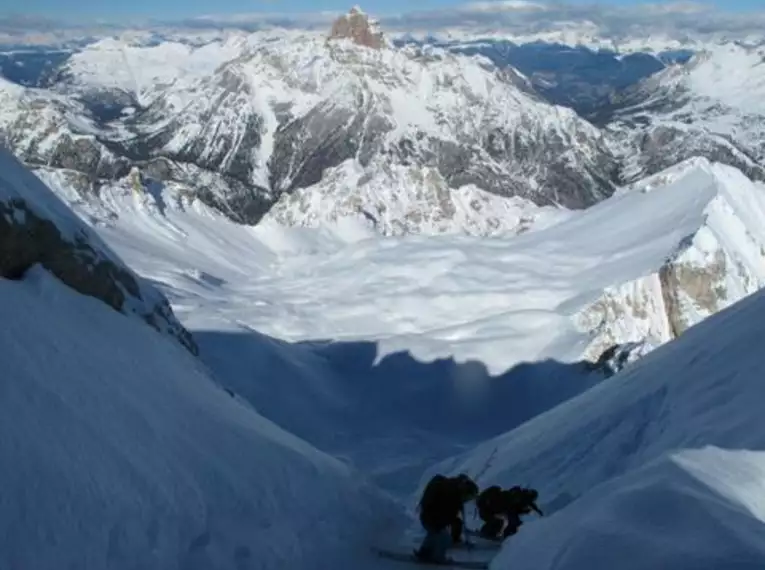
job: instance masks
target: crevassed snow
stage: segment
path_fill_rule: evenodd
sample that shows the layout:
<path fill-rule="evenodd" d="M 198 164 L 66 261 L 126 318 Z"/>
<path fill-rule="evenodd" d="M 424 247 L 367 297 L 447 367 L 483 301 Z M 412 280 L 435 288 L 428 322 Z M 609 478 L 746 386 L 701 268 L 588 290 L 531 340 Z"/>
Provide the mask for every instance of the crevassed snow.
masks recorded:
<path fill-rule="evenodd" d="M 254 569 L 351 567 L 383 526 L 392 524 L 398 515 L 396 507 L 353 470 L 282 430 L 255 412 L 248 404 L 218 386 L 201 363 L 179 347 L 142 324 L 127 319 L 95 300 L 77 294 L 38 268 L 20 282 L 0 280 L 0 351 L 5 371 L 0 385 L 0 456 L 3 464 L 0 521 L 0 566 L 5 568 L 156 569 Z"/>
<path fill-rule="evenodd" d="M 765 541 L 762 530 L 765 489 L 763 483 L 765 432 L 759 405 L 764 393 L 761 381 L 764 295 L 761 291 L 698 324 L 675 341 L 653 351 L 624 372 L 518 428 L 436 468 L 477 474 L 482 483 L 523 484 L 538 487 L 547 518 L 530 521 L 503 549 L 492 567 L 543 570 L 582 570 L 594 567 L 696 569 L 761 567 L 765 561 Z"/>

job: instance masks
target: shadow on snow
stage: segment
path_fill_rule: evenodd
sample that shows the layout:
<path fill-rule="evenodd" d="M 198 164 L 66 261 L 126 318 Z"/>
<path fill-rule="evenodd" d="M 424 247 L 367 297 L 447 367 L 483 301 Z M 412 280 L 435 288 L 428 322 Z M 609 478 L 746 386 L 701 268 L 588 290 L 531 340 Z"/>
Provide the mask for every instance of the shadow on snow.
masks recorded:
<path fill-rule="evenodd" d="M 500 375 L 492 376 L 483 363 L 476 361 L 457 363 L 450 357 L 422 363 L 407 352 L 390 353 L 378 360 L 378 345 L 374 342 L 315 341 L 291 343 L 271 338 L 251 329 L 239 333 L 224 333 L 217 331 L 195 331 L 194 336 L 200 346 L 202 358 L 225 388 L 245 399 L 263 415 L 299 437 L 369 473 L 380 485 L 400 491 L 414 489 L 425 467 L 491 437 L 510 430 L 589 388 L 603 378 L 584 362 L 564 363 L 553 360 L 519 364 Z"/>

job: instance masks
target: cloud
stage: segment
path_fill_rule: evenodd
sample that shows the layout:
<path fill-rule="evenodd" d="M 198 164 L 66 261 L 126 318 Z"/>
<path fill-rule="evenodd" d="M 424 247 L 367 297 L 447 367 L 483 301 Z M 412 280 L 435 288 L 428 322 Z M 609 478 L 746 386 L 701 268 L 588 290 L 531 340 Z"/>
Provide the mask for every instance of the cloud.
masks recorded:
<path fill-rule="evenodd" d="M 558 0 L 478 0 L 448 8 L 376 16 L 385 31 L 399 33 L 411 31 L 437 33 L 444 30 L 457 29 L 478 32 L 501 31 L 511 35 L 527 35 L 581 27 L 597 31 L 599 35 L 616 37 L 644 35 L 662 33 L 673 36 L 707 34 L 756 35 L 765 38 L 765 10 L 752 14 L 733 13 L 720 10 L 707 3 L 689 1 L 671 2 L 658 2 L 628 7 L 611 6 L 602 4 L 573 4 Z M 183 21 L 185 25 L 196 27 L 226 27 L 231 26 L 253 29 L 275 26 L 290 28 L 323 29 L 340 12 L 320 12 L 305 14 L 279 14 L 257 13 L 232 16 L 210 16 Z"/>
<path fill-rule="evenodd" d="M 678 38 L 701 35 L 732 36 L 738 38 L 749 35 L 765 39 L 765 6 L 762 12 L 746 14 L 726 12 L 701 2 L 659 2 L 628 7 L 621 7 L 598 4 L 589 5 L 550 1 L 522 2 L 502 0 L 494 2 L 490 0 L 470 3 L 451 9 L 432 11 L 419 11 L 397 16 L 383 17 L 381 23 L 385 29 L 400 31 L 416 28 L 434 33 L 449 29 L 471 30 L 476 34 L 500 31 L 509 35 L 525 36 L 578 28 L 585 29 L 600 36 L 618 39 L 626 37 L 637 38 L 660 34 Z"/>
<path fill-rule="evenodd" d="M 529 37 L 566 31 L 583 31 L 591 35 L 615 40 L 636 39 L 659 35 L 679 39 L 710 36 L 738 39 L 765 38 L 765 6 L 761 12 L 745 14 L 720 10 L 707 3 L 690 1 L 662 2 L 625 7 L 596 4 L 573 4 L 560 0 L 476 0 L 440 10 L 416 11 L 399 14 L 376 15 L 384 31 L 394 34 L 410 32 L 439 34 L 446 31 L 456 30 L 477 35 L 499 33 L 512 37 Z M 277 27 L 293 29 L 326 30 L 339 11 L 293 14 L 270 12 L 204 16 L 173 21 L 95 22 L 83 22 L 64 24 L 43 18 L 23 15 L 0 17 L 0 38 L 16 38 L 21 44 L 25 37 L 50 37 L 66 40 L 82 36 L 100 37 L 128 29 L 156 30 L 161 33 L 171 30 L 176 36 L 187 30 L 191 35 L 223 29 L 237 29 L 252 31 Z"/>
<path fill-rule="evenodd" d="M 542 3 L 523 0 L 498 0 L 490 1 L 481 1 L 471 2 L 464 5 L 456 7 L 454 11 L 469 12 L 482 12 L 486 13 L 509 12 L 537 12 L 550 10 L 550 6 Z"/>

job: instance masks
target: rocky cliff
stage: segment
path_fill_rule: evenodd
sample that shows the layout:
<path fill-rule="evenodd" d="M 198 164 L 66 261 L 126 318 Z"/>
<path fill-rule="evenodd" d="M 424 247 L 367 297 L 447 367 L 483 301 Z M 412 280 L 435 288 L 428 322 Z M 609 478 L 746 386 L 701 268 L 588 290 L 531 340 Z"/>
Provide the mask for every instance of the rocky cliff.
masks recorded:
<path fill-rule="evenodd" d="M 0 149 L 0 276 L 7 279 L 21 279 L 30 267 L 39 264 L 71 288 L 83 294 L 99 299 L 120 313 L 140 319 L 158 331 L 172 337 L 193 354 L 198 354 L 198 349 L 192 336 L 176 319 L 166 297 L 128 269 L 91 229 L 87 228 L 40 180 L 27 170 L 5 150 Z"/>

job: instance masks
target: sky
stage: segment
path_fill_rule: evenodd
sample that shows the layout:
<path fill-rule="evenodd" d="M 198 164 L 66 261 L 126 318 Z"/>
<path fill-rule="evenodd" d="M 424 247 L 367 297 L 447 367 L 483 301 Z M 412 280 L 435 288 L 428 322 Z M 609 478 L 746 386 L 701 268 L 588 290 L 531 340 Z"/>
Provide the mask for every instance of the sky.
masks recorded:
<path fill-rule="evenodd" d="M 190 17 L 239 14 L 261 12 L 289 14 L 328 11 L 347 11 L 353 4 L 355 0 L 217 0 L 213 3 L 209 0 L 131 0 L 127 1 L 101 0 L 25 0 L 21 3 L 16 0 L 0 0 L 0 15 L 30 15 L 64 19 L 79 18 L 109 18 L 129 16 L 159 19 L 173 19 Z M 358 2 L 365 11 L 380 16 L 411 11 L 415 5 L 417 11 L 435 11 L 468 4 L 465 0 L 419 0 L 415 4 L 409 0 L 366 0 Z M 669 4 L 660 0 L 559 0 L 563 5 L 574 6 L 633 7 L 649 4 Z M 765 11 L 765 0 L 712 0 L 707 3 L 729 12 Z"/>
<path fill-rule="evenodd" d="M 395 35 L 408 33 L 442 35 L 455 31 L 511 37 L 539 37 L 546 34 L 582 33 L 612 40 L 615 44 L 632 39 L 661 36 L 682 41 L 686 38 L 710 38 L 765 43 L 765 0 L 420 0 L 413 2 L 409 0 L 0 0 L 0 45 L 74 45 L 91 38 L 104 37 L 129 30 L 133 32 L 201 38 L 232 29 L 251 31 L 273 27 L 328 30 L 332 20 L 358 2 L 364 10 L 379 21 L 383 31 Z"/>

